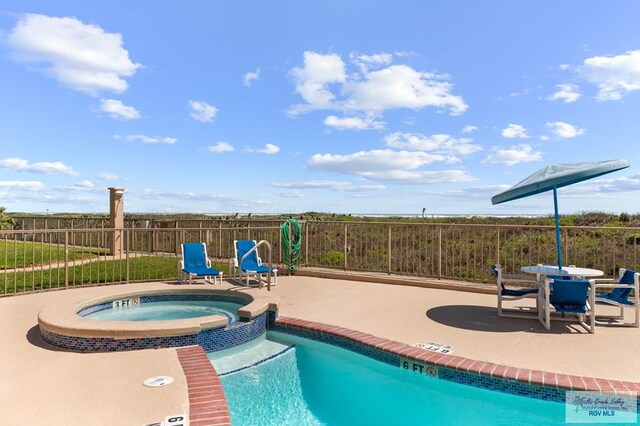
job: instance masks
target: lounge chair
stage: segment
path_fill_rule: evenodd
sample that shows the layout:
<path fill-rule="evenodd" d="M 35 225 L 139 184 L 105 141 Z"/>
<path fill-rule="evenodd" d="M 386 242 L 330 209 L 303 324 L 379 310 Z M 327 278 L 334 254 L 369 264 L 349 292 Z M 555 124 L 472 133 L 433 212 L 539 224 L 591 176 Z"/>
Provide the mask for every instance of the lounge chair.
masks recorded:
<path fill-rule="evenodd" d="M 216 276 L 219 280 L 221 285 L 223 272 L 211 267 L 211 260 L 207 257 L 206 246 L 203 242 L 191 242 L 181 244 L 182 254 L 182 260 L 179 261 L 180 275 L 180 282 L 184 283 L 186 281 L 191 282 L 193 277 L 204 277 L 206 282 L 216 284 Z"/>
<path fill-rule="evenodd" d="M 553 317 L 554 320 L 572 321 L 574 319 L 566 316 L 568 314 L 575 314 L 579 324 L 591 333 L 595 333 L 595 316 L 593 312 L 593 307 L 595 303 L 595 280 L 589 280 L 545 279 L 545 285 L 544 294 L 541 298 L 545 301 L 543 308 L 540 312 L 540 320 L 547 330 L 550 330 L 551 313 L 551 309 L 558 313 L 563 314 L 559 317 Z M 589 315 L 589 322 L 585 319 Z M 550 291 L 551 286 L 553 290 Z"/>
<path fill-rule="evenodd" d="M 612 290 L 608 293 L 596 294 L 595 301 L 596 304 L 616 306 L 620 308 L 620 314 L 617 316 L 596 316 L 596 324 L 601 325 L 618 325 L 625 326 L 640 327 L 640 293 L 639 289 L 640 277 L 640 273 L 629 269 L 620 268 L 618 280 L 608 279 L 596 279 L 596 289 L 601 288 L 607 288 Z M 635 312 L 635 321 L 632 323 L 624 323 L 624 308 L 632 308 Z M 632 289 L 634 294 L 630 301 L 630 297 Z"/>
<path fill-rule="evenodd" d="M 497 308 L 499 317 L 524 318 L 537 318 L 538 304 L 539 286 L 536 281 L 527 276 L 521 275 L 503 274 L 500 264 L 493 264 L 492 271 L 497 283 L 497 293 L 498 299 Z M 507 309 L 503 308 L 503 302 L 523 299 L 524 298 L 536 298 L 536 310 L 529 312 L 527 310 L 511 308 Z M 510 283 L 527 287 L 515 289 L 506 288 L 504 283 Z M 535 288 L 530 287 L 535 286 Z"/>
<path fill-rule="evenodd" d="M 263 281 L 270 285 L 275 285 L 277 282 L 277 269 L 264 265 L 263 264 L 258 252 L 258 247 L 263 244 L 269 244 L 263 240 L 258 243 L 254 240 L 234 240 L 234 249 L 235 257 L 230 260 L 230 271 L 232 271 L 234 279 L 242 284 L 243 277 L 245 280 L 245 285 L 249 286 L 249 279 L 252 277 L 256 279 L 262 288 Z M 269 275 L 273 276 L 273 281 L 269 282 Z M 270 244 L 268 248 L 270 251 Z"/>

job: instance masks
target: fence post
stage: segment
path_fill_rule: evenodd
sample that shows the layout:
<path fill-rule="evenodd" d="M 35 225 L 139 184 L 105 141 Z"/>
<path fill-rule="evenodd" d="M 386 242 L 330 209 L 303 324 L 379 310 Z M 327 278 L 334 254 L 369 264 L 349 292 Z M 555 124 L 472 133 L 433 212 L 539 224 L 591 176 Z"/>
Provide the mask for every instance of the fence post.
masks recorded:
<path fill-rule="evenodd" d="M 389 276 L 391 274 L 392 266 L 391 249 L 392 225 L 389 225 L 388 230 L 388 248 L 387 246 L 388 254 L 388 272 Z"/>
<path fill-rule="evenodd" d="M 569 246 L 568 233 L 568 229 L 564 228 L 564 236 L 565 246 L 563 249 L 563 253 L 564 257 L 563 264 L 569 264 L 569 255 L 568 250 Z"/>
<path fill-rule="evenodd" d="M 348 262 L 347 258 L 348 254 L 348 243 L 347 245 L 348 236 L 347 229 L 348 225 L 346 224 L 345 223 L 344 230 L 344 270 L 347 270 L 348 266 Z"/>
<path fill-rule="evenodd" d="M 438 279 L 442 279 L 442 228 L 438 226 Z"/>
<path fill-rule="evenodd" d="M 308 253 L 309 255 L 308 245 L 309 237 L 308 239 L 309 233 L 309 222 L 304 222 L 305 230 L 305 266 L 308 266 L 309 262 L 308 261 Z"/>
<path fill-rule="evenodd" d="M 130 261 L 129 257 L 130 247 L 130 243 L 129 243 L 132 231 L 133 230 L 129 229 L 125 231 L 126 237 L 126 249 L 125 253 L 126 257 L 125 263 L 126 283 L 129 284 L 130 276 Z M 152 233 L 152 239 L 153 237 L 153 232 L 155 231 L 151 231 Z"/>
<path fill-rule="evenodd" d="M 496 248 L 496 262 L 497 264 L 501 264 L 500 257 L 500 231 L 499 227 L 497 231 Z"/>
<path fill-rule="evenodd" d="M 68 231 L 65 231 L 64 238 L 65 251 L 64 260 L 64 274 L 65 288 L 68 288 L 68 257 L 68 245 L 69 235 Z"/>

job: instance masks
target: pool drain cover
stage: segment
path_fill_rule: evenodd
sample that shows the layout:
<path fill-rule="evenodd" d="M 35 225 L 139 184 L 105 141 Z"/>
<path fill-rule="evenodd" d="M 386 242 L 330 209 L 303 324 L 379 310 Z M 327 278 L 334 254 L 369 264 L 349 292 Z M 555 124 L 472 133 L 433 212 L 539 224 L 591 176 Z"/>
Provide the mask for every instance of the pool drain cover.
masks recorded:
<path fill-rule="evenodd" d="M 149 378 L 144 381 L 143 384 L 148 387 L 162 387 L 167 385 L 173 382 L 175 378 L 168 376 L 156 376 Z"/>

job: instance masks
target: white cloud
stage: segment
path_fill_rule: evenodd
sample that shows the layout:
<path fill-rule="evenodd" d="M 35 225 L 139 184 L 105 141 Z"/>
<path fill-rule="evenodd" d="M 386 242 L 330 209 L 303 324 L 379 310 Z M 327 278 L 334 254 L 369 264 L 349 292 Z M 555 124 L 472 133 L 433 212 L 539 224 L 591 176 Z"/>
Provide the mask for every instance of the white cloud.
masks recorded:
<path fill-rule="evenodd" d="M 391 170 L 389 171 L 367 172 L 361 175 L 373 180 L 402 184 L 424 184 L 453 183 L 468 182 L 478 180 L 462 170 L 417 171 Z"/>
<path fill-rule="evenodd" d="M 446 162 L 452 160 L 448 156 L 417 151 L 372 150 L 373 151 L 361 151 L 346 155 L 322 154 L 315 154 L 308 161 L 309 166 L 313 168 L 340 173 L 360 176 L 372 180 L 399 183 L 411 183 L 460 182 L 474 180 L 474 178 L 468 175 L 464 170 L 447 170 L 433 171 L 415 170 L 423 166 L 437 162 Z"/>
<path fill-rule="evenodd" d="M 444 76 L 431 73 L 419 72 L 406 65 L 393 65 L 384 69 L 370 72 L 364 75 L 361 80 L 350 80 L 344 84 L 343 91 L 346 96 L 343 106 L 351 110 L 371 111 L 380 113 L 388 109 L 404 108 L 419 109 L 430 106 L 440 109 L 448 109 L 451 115 L 458 115 L 463 113 L 469 108 L 462 98 L 451 94 L 452 84 L 446 81 Z"/>
<path fill-rule="evenodd" d="M 505 128 L 501 132 L 503 138 L 512 139 L 516 138 L 520 139 L 529 138 L 527 130 L 524 126 L 517 124 L 510 124 Z"/>
<path fill-rule="evenodd" d="M 191 109 L 190 116 L 195 120 L 201 122 L 211 122 L 215 119 L 218 109 L 214 106 L 202 101 L 198 101 L 190 100 L 189 103 Z"/>
<path fill-rule="evenodd" d="M 254 81 L 258 80 L 260 76 L 260 70 L 259 68 L 255 70 L 257 71 L 251 72 L 247 72 L 243 77 L 243 86 L 248 87 L 250 87 Z"/>
<path fill-rule="evenodd" d="M 129 60 L 129 52 L 124 48 L 121 34 L 105 32 L 101 27 L 84 23 L 75 18 L 69 17 L 60 18 L 37 14 L 27 14 L 22 16 L 8 36 L 8 43 L 16 60 L 36 67 L 53 77 L 61 84 L 91 95 L 96 95 L 102 91 L 121 93 L 127 90 L 128 85 L 125 78 L 133 76 L 140 65 Z"/>
<path fill-rule="evenodd" d="M 540 138 L 540 140 L 545 141 L 551 140 L 550 139 L 550 137 L 545 135 L 541 135 Z"/>
<path fill-rule="evenodd" d="M 26 160 L 18 157 L 12 157 L 0 161 L 0 168 L 4 168 L 21 171 L 27 171 L 35 173 L 54 174 L 60 174 L 72 176 L 76 176 L 80 174 L 72 169 L 73 168 L 61 162 L 44 162 L 30 163 Z"/>
<path fill-rule="evenodd" d="M 220 205 L 219 209 L 223 211 L 237 208 L 248 209 L 257 208 L 261 206 L 266 206 L 272 204 L 268 201 L 255 197 L 247 198 L 234 195 L 214 193 L 181 192 L 167 191 L 163 191 L 152 189 L 144 189 L 140 190 L 132 190 L 128 192 L 138 198 L 146 200 L 161 200 L 165 201 L 178 200 L 185 200 L 197 202 L 208 201 L 219 203 Z"/>
<path fill-rule="evenodd" d="M 41 182 L 37 181 L 0 181 L 0 187 L 7 188 L 17 188 L 24 189 L 32 191 L 37 191 L 45 189 L 45 185 Z"/>
<path fill-rule="evenodd" d="M 462 133 L 464 134 L 468 134 L 474 132 L 478 130 L 478 127 L 473 125 L 467 125 L 462 129 Z"/>
<path fill-rule="evenodd" d="M 619 192 L 636 191 L 640 190 L 640 175 L 636 174 L 637 175 L 626 176 L 613 179 L 604 179 L 600 181 L 601 183 L 599 190 L 605 192 Z"/>
<path fill-rule="evenodd" d="M 94 184 L 91 181 L 87 180 L 83 180 L 83 181 L 76 183 L 75 186 L 82 189 L 90 189 L 94 188 Z"/>
<path fill-rule="evenodd" d="M 578 100 L 581 96 L 578 86 L 571 84 L 559 84 L 555 86 L 558 90 L 554 94 L 547 98 L 549 100 L 562 100 L 565 104 L 574 102 Z"/>
<path fill-rule="evenodd" d="M 419 109 L 430 106 L 449 111 L 452 116 L 463 113 L 468 107 L 461 97 L 451 94 L 452 84 L 448 82 L 446 76 L 417 71 L 407 65 L 391 65 L 380 70 L 369 71 L 369 65 L 387 65 L 388 57 L 382 54 L 376 55 L 356 55 L 356 60 L 360 67 L 359 71 L 348 75 L 342 58 L 336 54 L 322 54 L 306 51 L 304 55 L 304 66 L 294 68 L 292 72 L 298 92 L 306 103 L 292 106 L 289 111 L 292 116 L 316 110 L 330 109 L 344 111 L 361 111 L 377 115 L 382 114 L 385 110 L 399 108 Z M 334 93 L 332 86 L 337 86 Z"/>
<path fill-rule="evenodd" d="M 361 151 L 351 154 L 345 155 L 323 154 L 315 154 L 309 160 L 309 165 L 315 168 L 349 174 L 360 174 L 373 171 L 389 169 L 394 170 L 412 170 L 428 164 L 436 162 L 443 162 L 447 160 L 446 156 L 421 152 L 400 151 L 386 150 L 373 150 L 371 151 Z"/>
<path fill-rule="evenodd" d="M 104 112 L 108 113 L 111 118 L 129 120 L 136 120 L 141 117 L 140 112 L 131 106 L 124 105 L 122 101 L 118 100 L 110 99 L 101 99 L 100 109 Z"/>
<path fill-rule="evenodd" d="M 358 117 L 344 117 L 342 118 L 332 115 L 325 118 L 324 123 L 326 126 L 341 130 L 379 130 L 384 129 L 385 125 L 384 121 L 378 121 L 374 116 Z"/>
<path fill-rule="evenodd" d="M 234 151 L 234 147 L 230 144 L 226 142 L 218 142 L 214 145 L 206 147 L 208 151 L 215 153 L 219 153 L 232 152 Z"/>
<path fill-rule="evenodd" d="M 581 128 L 577 128 L 569 123 L 561 122 L 549 122 L 545 124 L 550 130 L 554 134 L 559 137 L 564 138 L 573 138 L 581 135 L 585 133 L 586 129 Z"/>
<path fill-rule="evenodd" d="M 330 91 L 328 85 L 334 83 L 342 83 L 346 81 L 345 65 L 341 58 L 335 54 L 328 54 L 324 55 L 309 51 L 304 52 L 304 66 L 301 68 L 295 67 L 292 71 L 296 86 L 296 90 L 302 97 L 307 104 L 296 105 L 291 108 L 290 113 L 294 115 L 309 111 L 321 109 L 331 109 L 335 107 L 334 102 L 335 98 L 334 94 Z"/>
<path fill-rule="evenodd" d="M 467 138 L 463 138 L 457 139 L 450 135 L 446 134 L 436 134 L 429 136 L 415 133 L 408 133 L 397 132 L 389 134 L 385 138 L 385 142 L 387 146 L 394 148 L 405 149 L 419 151 L 428 151 L 441 154 L 462 155 L 468 155 L 482 150 L 482 147 L 471 143 L 473 139 Z"/>
<path fill-rule="evenodd" d="M 257 150 L 256 152 L 269 155 L 275 154 L 279 152 L 280 148 L 274 144 L 268 143 L 262 148 Z"/>
<path fill-rule="evenodd" d="M 508 166 L 512 166 L 520 163 L 537 161 L 542 158 L 542 152 L 536 151 L 528 144 L 520 144 L 505 149 L 497 147 L 492 147 L 492 154 L 490 154 L 481 162 L 484 164 L 503 164 Z"/>
<path fill-rule="evenodd" d="M 481 199 L 488 200 L 493 195 L 503 191 L 511 187 L 513 185 L 501 184 L 499 185 L 491 185 L 475 187 L 471 187 L 454 190 L 435 192 L 430 193 L 430 194 L 439 196 L 448 199 L 460 199 L 464 200 L 473 199 Z"/>
<path fill-rule="evenodd" d="M 100 172 L 99 174 L 98 172 L 97 178 L 101 180 L 112 181 L 120 179 L 116 174 L 114 174 L 107 172 Z"/>
<path fill-rule="evenodd" d="M 278 193 L 279 196 L 285 198 L 304 198 L 304 194 L 300 191 L 294 191 L 296 190 L 292 191 L 287 191 Z"/>
<path fill-rule="evenodd" d="M 119 135 L 117 134 L 112 137 L 118 140 L 123 140 L 129 142 L 139 141 L 146 144 L 173 144 L 177 142 L 177 138 L 171 137 L 152 137 L 141 134 L 123 135 Z"/>
<path fill-rule="evenodd" d="M 559 69 L 563 71 L 567 71 L 567 70 L 571 69 L 571 65 L 567 64 L 560 64 L 558 67 Z"/>
<path fill-rule="evenodd" d="M 356 192 L 364 192 L 375 191 L 385 189 L 385 185 L 354 185 L 348 182 L 340 181 L 316 180 L 311 181 L 293 182 L 270 182 L 270 186 L 281 188 L 304 189 L 329 189 L 337 191 Z"/>
<path fill-rule="evenodd" d="M 588 82 L 598 85 L 597 100 L 605 101 L 618 100 L 629 93 L 636 90 L 640 90 L 640 50 L 633 50 L 617 56 L 599 56 L 586 59 L 580 69 L 580 72 Z"/>
<path fill-rule="evenodd" d="M 380 53 L 369 55 L 363 54 L 351 53 L 350 56 L 351 61 L 359 67 L 362 73 L 368 72 L 370 68 L 377 68 L 386 65 L 391 64 L 394 55 L 387 53 Z"/>

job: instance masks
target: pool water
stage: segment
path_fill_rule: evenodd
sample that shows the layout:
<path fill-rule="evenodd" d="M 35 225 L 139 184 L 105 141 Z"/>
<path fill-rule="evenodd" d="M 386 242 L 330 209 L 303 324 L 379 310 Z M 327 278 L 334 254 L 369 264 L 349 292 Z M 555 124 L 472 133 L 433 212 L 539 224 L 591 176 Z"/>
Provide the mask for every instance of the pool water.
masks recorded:
<path fill-rule="evenodd" d="M 85 318 L 100 320 L 127 321 L 152 321 L 173 320 L 200 317 L 212 315 L 221 315 L 227 317 L 229 322 L 238 321 L 237 309 L 243 305 L 235 303 L 217 301 L 197 300 L 188 300 L 184 301 L 145 302 L 132 307 L 111 309 L 106 309 L 89 314 Z"/>
<path fill-rule="evenodd" d="M 545 401 L 472 387 L 437 379 L 385 364 L 341 348 L 281 333 L 269 332 L 267 338 L 209 356 L 222 381 L 234 425 L 290 425 L 294 426 L 313 425 L 459 425 L 565 425 L 565 404 Z M 270 358 L 268 361 L 259 363 L 259 359 Z"/>

